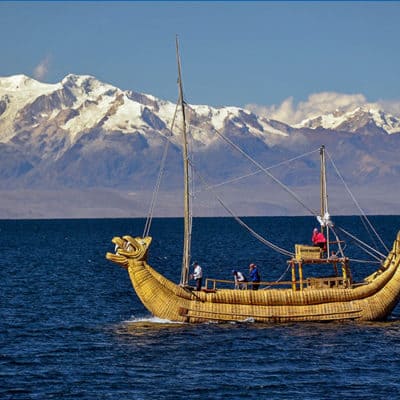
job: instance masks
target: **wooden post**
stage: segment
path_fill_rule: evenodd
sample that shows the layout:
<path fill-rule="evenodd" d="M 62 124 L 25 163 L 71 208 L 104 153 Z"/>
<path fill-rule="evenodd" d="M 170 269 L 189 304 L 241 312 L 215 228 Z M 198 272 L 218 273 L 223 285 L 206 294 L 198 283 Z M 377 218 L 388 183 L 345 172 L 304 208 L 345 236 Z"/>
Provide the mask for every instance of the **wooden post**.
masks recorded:
<path fill-rule="evenodd" d="M 302 262 L 299 262 L 299 275 L 300 287 L 300 291 L 304 290 L 303 289 L 303 275 Z"/>
<path fill-rule="evenodd" d="M 334 260 L 333 265 L 336 278 L 337 276 L 338 278 L 338 275 L 337 262 L 335 261 Z"/>
<path fill-rule="evenodd" d="M 292 277 L 292 290 L 295 291 L 296 291 L 296 277 L 295 264 L 294 260 L 291 260 Z"/>
<path fill-rule="evenodd" d="M 348 276 L 347 278 L 347 267 L 345 262 L 342 262 L 342 271 L 343 279 L 343 283 L 346 284 L 347 280 Z"/>

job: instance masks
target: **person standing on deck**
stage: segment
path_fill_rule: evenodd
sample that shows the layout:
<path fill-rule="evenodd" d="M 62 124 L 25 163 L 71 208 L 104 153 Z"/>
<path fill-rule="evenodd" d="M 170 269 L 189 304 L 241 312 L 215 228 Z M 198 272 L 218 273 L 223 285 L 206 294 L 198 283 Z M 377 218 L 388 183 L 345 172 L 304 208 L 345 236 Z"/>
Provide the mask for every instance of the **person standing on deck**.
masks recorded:
<path fill-rule="evenodd" d="M 245 288 L 245 284 L 243 283 L 247 282 L 247 280 L 243 274 L 240 271 L 234 270 L 233 269 L 232 273 L 234 277 L 235 285 L 235 289 L 243 289 Z"/>
<path fill-rule="evenodd" d="M 252 263 L 249 265 L 249 269 L 250 279 L 252 283 L 252 290 L 258 290 L 259 288 L 259 283 L 261 279 L 257 267 L 254 263 Z"/>
<path fill-rule="evenodd" d="M 193 263 L 194 270 L 192 276 L 191 274 L 191 279 L 194 279 L 196 282 L 196 290 L 199 291 L 201 290 L 202 284 L 202 269 L 200 265 L 196 262 Z"/>

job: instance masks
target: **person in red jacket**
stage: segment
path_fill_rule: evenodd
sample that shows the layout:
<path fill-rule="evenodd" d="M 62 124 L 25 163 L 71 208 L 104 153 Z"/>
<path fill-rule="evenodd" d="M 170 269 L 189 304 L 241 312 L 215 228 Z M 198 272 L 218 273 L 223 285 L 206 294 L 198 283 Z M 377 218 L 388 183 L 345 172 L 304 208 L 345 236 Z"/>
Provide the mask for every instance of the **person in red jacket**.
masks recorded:
<path fill-rule="evenodd" d="M 314 228 L 312 236 L 312 242 L 314 246 L 317 246 L 324 250 L 326 250 L 326 239 L 323 233 L 321 232 L 316 228 Z"/>

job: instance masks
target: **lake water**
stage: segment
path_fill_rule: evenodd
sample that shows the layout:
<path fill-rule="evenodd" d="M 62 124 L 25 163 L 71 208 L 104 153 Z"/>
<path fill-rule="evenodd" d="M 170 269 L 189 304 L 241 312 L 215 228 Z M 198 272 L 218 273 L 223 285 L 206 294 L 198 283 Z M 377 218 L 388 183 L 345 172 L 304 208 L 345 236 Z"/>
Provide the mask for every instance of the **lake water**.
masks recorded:
<path fill-rule="evenodd" d="M 142 219 L 102 219 L 92 220 L 0 221 L 0 308 L 0 399 L 240 399 L 400 399 L 400 309 L 398 305 L 387 321 L 370 323 L 298 323 L 269 325 L 249 323 L 187 325 L 158 320 L 149 315 L 136 296 L 130 284 L 127 272 L 104 258 L 105 252 L 113 250 L 112 236 L 126 234 L 141 235 L 145 223 Z M 205 218 L 194 221 L 192 256 L 203 266 L 205 276 L 228 279 L 233 266 L 247 272 L 246 265 L 255 261 L 260 267 L 263 280 L 277 279 L 286 268 L 286 260 L 258 243 L 232 220 L 225 218 Z M 153 241 L 148 262 L 168 278 L 178 281 L 180 277 L 182 221 L 178 219 L 155 219 L 152 228 Z M 292 250 L 294 243 L 308 243 L 315 223 L 310 217 L 246 218 L 252 228 L 286 249 Z M 371 217 L 371 221 L 387 246 L 391 246 L 400 225 L 400 216 Z M 341 217 L 334 221 L 353 233 L 360 233 L 363 225 L 357 217 Z M 353 267 L 353 276 L 359 279 L 377 267 L 362 263 Z M 366 258 L 356 251 L 357 259 Z M 347 250 L 357 250 L 349 243 Z"/>

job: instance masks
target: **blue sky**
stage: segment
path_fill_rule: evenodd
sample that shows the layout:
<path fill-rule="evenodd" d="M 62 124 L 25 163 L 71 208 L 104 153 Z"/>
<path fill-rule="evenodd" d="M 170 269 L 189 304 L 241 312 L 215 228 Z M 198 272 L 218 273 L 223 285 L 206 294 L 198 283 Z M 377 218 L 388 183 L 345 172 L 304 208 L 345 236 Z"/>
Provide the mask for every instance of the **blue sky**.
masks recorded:
<path fill-rule="evenodd" d="M 1 54 L 0 77 L 22 73 L 49 83 L 59 82 L 67 73 L 88 74 L 124 89 L 148 93 L 174 102 L 177 98 L 175 48 L 175 34 L 180 38 L 186 100 L 194 104 L 225 105 L 243 106 L 250 103 L 265 105 L 279 104 L 290 96 L 297 102 L 305 100 L 310 95 L 321 92 L 363 94 L 368 101 L 389 100 L 400 101 L 400 2 L 344 2 L 295 1 L 289 2 L 250 2 L 232 1 L 174 2 L 170 1 L 124 2 L 30 2 L 0 2 L 0 50 Z"/>

